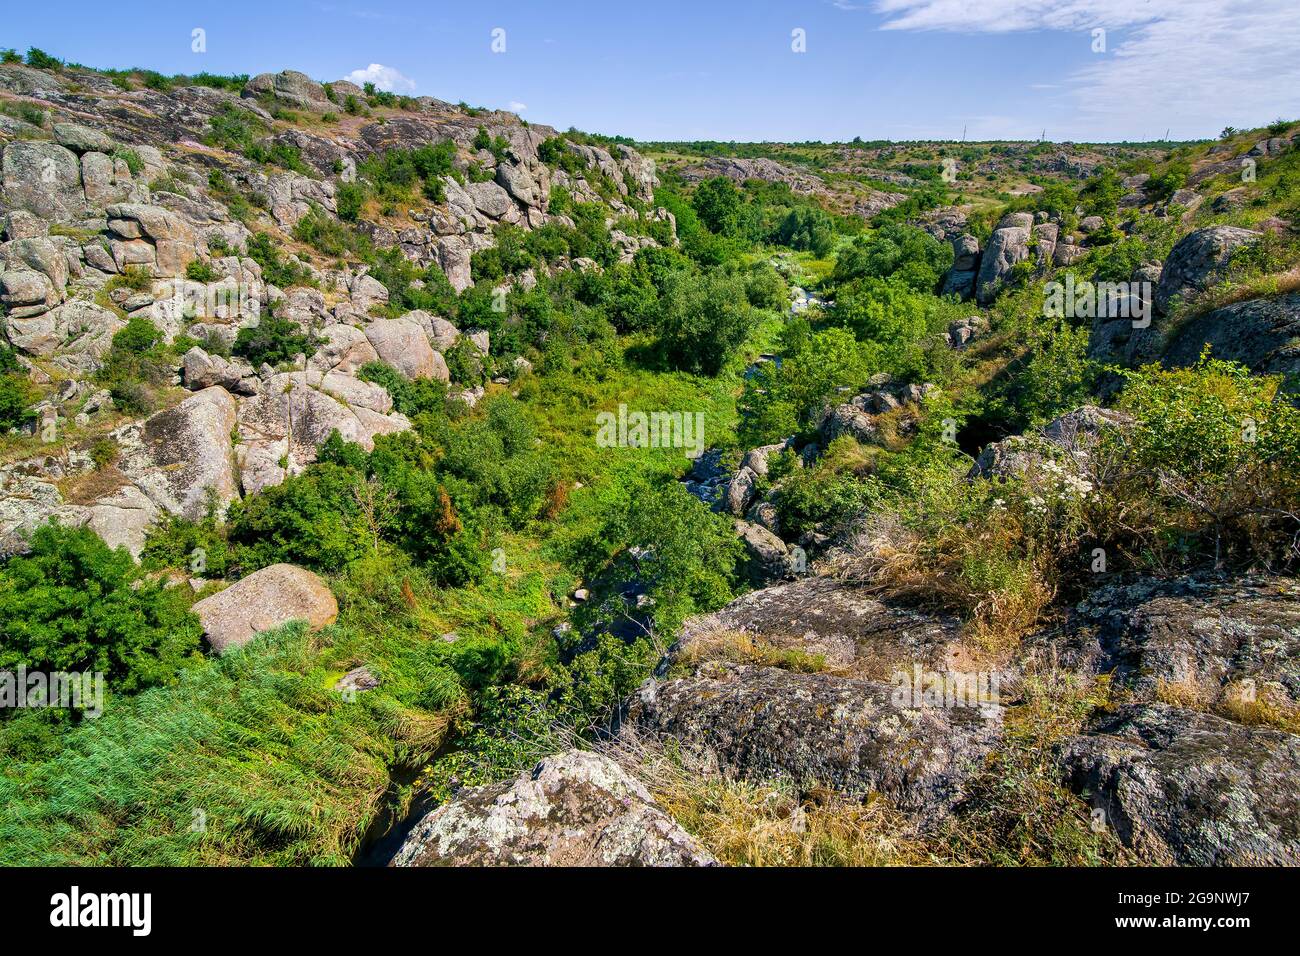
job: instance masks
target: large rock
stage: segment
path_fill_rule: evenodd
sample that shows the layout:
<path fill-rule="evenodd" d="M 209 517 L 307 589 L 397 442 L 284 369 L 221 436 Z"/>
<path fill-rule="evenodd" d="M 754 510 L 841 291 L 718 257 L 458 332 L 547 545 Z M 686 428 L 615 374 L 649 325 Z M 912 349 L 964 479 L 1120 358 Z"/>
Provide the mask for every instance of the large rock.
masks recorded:
<path fill-rule="evenodd" d="M 425 332 L 418 323 L 405 319 L 378 320 L 364 328 L 366 337 L 382 361 L 386 362 L 408 379 L 434 378 L 447 383 L 450 379 L 448 368 L 442 355 L 433 349 Z"/>
<path fill-rule="evenodd" d="M 152 265 L 155 274 L 164 277 L 184 276 L 187 265 L 197 257 L 194 233 L 188 223 L 178 215 L 162 207 L 135 203 L 117 203 L 106 206 L 109 230 L 119 237 L 119 243 L 114 248 L 121 267 L 130 264 L 122 253 L 130 249 L 146 254 L 140 264 Z M 145 241 L 153 246 L 153 260 L 147 258 L 147 249 L 140 244 Z"/>
<path fill-rule="evenodd" d="M 186 387 L 192 390 L 199 390 L 215 386 L 219 386 L 233 392 L 245 391 L 251 393 L 244 380 L 250 380 L 253 373 L 251 368 L 239 361 L 228 360 L 218 355 L 210 355 L 199 346 L 195 346 L 186 352 L 182 359 L 182 378 Z"/>
<path fill-rule="evenodd" d="M 1074 609 L 1064 634 L 1043 639 L 1053 657 L 1068 667 L 1113 674 L 1115 680 L 1129 691 L 1151 701 L 1163 687 L 1201 696 L 1206 705 L 1249 687 L 1253 697 L 1291 708 L 1300 704 L 1300 584 L 1290 578 L 1262 575 L 1228 579 L 1185 577 L 1172 580 L 1142 579 L 1098 588 Z"/>
<path fill-rule="evenodd" d="M 341 324 L 332 324 L 322 329 L 319 334 L 322 343 L 310 361 L 311 367 L 323 372 L 337 371 L 347 374 L 353 374 L 366 364 L 379 360 L 379 354 L 370 343 L 364 331 L 353 326 Z"/>
<path fill-rule="evenodd" d="M 683 624 L 673 656 L 705 654 L 707 647 L 725 635 L 744 635 L 775 650 L 796 650 L 821 659 L 838 673 L 887 681 L 897 672 L 919 664 L 926 670 L 961 669 L 961 623 L 957 618 L 927 614 L 903 606 L 882 602 L 867 589 L 846 581 L 819 576 L 751 591 L 716 612 L 692 617 Z"/>
<path fill-rule="evenodd" d="M 1256 373 L 1289 376 L 1300 372 L 1300 293 L 1293 292 L 1281 296 L 1237 302 L 1194 317 L 1178 329 L 1164 356 L 1165 364 L 1176 366 L 1190 366 L 1197 362 L 1205 346 L 1210 345 L 1213 357 L 1242 363 Z"/>
<path fill-rule="evenodd" d="M 1002 219 L 991 235 L 981 260 L 976 289 L 977 301 L 981 304 L 987 304 L 994 299 L 1005 282 L 1008 274 L 1016 264 L 1027 259 L 1029 255 L 1029 243 L 1034 223 L 1033 216 L 1028 213 L 1010 213 Z"/>
<path fill-rule="evenodd" d="M 141 490 L 133 485 L 126 485 L 102 496 L 85 508 L 86 524 L 100 536 L 110 548 L 125 547 L 137 560 L 143 551 L 148 531 L 158 516 L 158 508 Z"/>
<path fill-rule="evenodd" d="M 47 277 L 56 292 L 61 293 L 65 290 L 69 276 L 68 259 L 60 240 L 48 236 L 12 240 L 0 247 L 6 267 L 17 270 L 30 269 L 41 273 Z"/>
<path fill-rule="evenodd" d="M 127 324 L 115 313 L 84 299 L 72 299 L 37 316 L 26 318 L 11 316 L 8 321 L 8 334 L 11 344 L 28 353 L 51 358 L 54 364 L 77 375 L 88 375 L 100 369 L 111 347 L 113 335 Z"/>
<path fill-rule="evenodd" d="M 60 294 L 45 274 L 31 269 L 10 269 L 0 274 L 0 301 L 5 307 L 9 319 L 34 317 L 45 313 L 59 302 Z M 30 342 L 45 341 L 44 331 L 36 333 L 20 329 L 18 334 Z M 40 346 L 28 350 L 36 351 Z M 53 346 L 53 339 L 48 342 Z"/>
<path fill-rule="evenodd" d="M 1236 249 L 1254 242 L 1260 237 L 1260 233 L 1233 226 L 1216 226 L 1191 232 L 1176 244 L 1166 260 L 1154 297 L 1155 309 L 1162 314 L 1168 314 L 1175 298 L 1186 299 L 1202 291 L 1221 279 L 1226 273 L 1229 260 Z"/>
<path fill-rule="evenodd" d="M 1149 863 L 1203 866 L 1222 865 L 1300 865 L 1300 737 L 1277 730 L 1243 725 L 1208 714 L 1156 704 L 1132 704 L 1094 719 L 1087 734 L 1066 740 L 1059 757 L 1069 786 L 1087 797 L 1123 841 Z"/>
<path fill-rule="evenodd" d="M 662 682 L 652 677 L 626 705 L 621 733 L 675 744 L 728 777 L 758 782 L 782 779 L 806 789 L 827 788 L 857 800 L 882 795 L 895 806 L 927 823 L 945 816 L 962 796 L 965 785 L 1000 736 L 1000 711 L 971 707 L 898 707 L 895 687 L 882 682 L 734 663 L 711 663 L 692 676 Z"/>
<path fill-rule="evenodd" d="M 879 429 L 872 414 L 852 402 L 826 408 L 818 422 L 818 432 L 828 443 L 838 437 L 846 434 L 859 442 L 869 444 L 877 442 L 880 437 Z"/>
<path fill-rule="evenodd" d="M 171 513 L 198 521 L 205 516 L 211 502 L 220 509 L 240 496 L 231 439 L 237 420 L 236 400 L 224 389 L 214 386 L 195 393 L 176 406 L 118 430 L 114 436 L 122 450 L 119 467 L 157 506 Z"/>
<path fill-rule="evenodd" d="M 387 305 L 390 295 L 388 289 L 379 281 L 368 275 L 357 276 L 352 282 L 349 291 L 352 306 L 357 312 L 368 314 L 373 306 Z"/>
<path fill-rule="evenodd" d="M 249 80 L 242 93 L 244 97 L 249 98 L 269 94 L 276 99 L 304 109 L 328 110 L 332 108 L 323 86 L 301 72 L 287 70 L 276 74 L 266 73 L 258 75 Z"/>
<path fill-rule="evenodd" d="M 573 749 L 544 759 L 529 773 L 503 783 L 463 790 L 418 821 L 389 865 L 396 866 L 714 866 L 715 859 L 654 803 L 650 793 L 608 757 Z"/>
<path fill-rule="evenodd" d="M 1103 436 L 1111 429 L 1127 427 L 1131 420 L 1125 413 L 1092 405 L 1086 405 L 1058 417 L 1035 434 L 1012 436 L 984 447 L 967 475 L 971 479 L 979 478 L 1005 480 L 1012 478 L 1026 478 L 1032 482 L 1044 477 L 1043 470 L 1046 463 L 1069 466 L 1069 471 L 1076 475 L 1089 474 L 1092 456 Z"/>
<path fill-rule="evenodd" d="M 10 207 L 26 210 L 44 219 L 61 220 L 76 218 L 86 204 L 81 184 L 80 164 L 75 153 L 62 146 L 51 142 L 19 140 L 5 146 L 0 167 L 3 173 L 4 199 Z"/>
<path fill-rule="evenodd" d="M 401 414 L 377 411 L 392 402 L 385 390 L 334 371 L 322 375 L 318 370 L 271 375 L 258 397 L 240 402 L 238 417 L 242 440 L 236 451 L 244 494 L 251 494 L 277 484 L 315 460 L 318 448 L 337 430 L 343 439 L 372 450 L 375 436 L 408 430 L 410 422 Z M 354 406 L 348 403 L 352 398 L 360 403 Z"/>
<path fill-rule="evenodd" d="M 735 530 L 746 550 L 746 575 L 755 586 L 762 586 L 794 575 L 794 562 L 788 548 L 780 538 L 764 526 L 737 518 L 734 522 Z"/>
<path fill-rule="evenodd" d="M 219 654 L 246 644 L 259 633 L 292 621 L 305 621 L 313 632 L 333 623 L 338 614 L 338 605 L 331 591 L 317 575 L 305 569 L 287 564 L 276 564 L 256 571 L 222 591 L 194 604 L 192 609 L 199 617 L 210 645 Z"/>
<path fill-rule="evenodd" d="M 512 206 L 510 196 L 502 186 L 495 182 L 468 183 L 464 188 L 478 210 L 492 219 L 501 219 Z"/>
<path fill-rule="evenodd" d="M 74 123 L 54 123 L 53 130 L 55 137 L 59 144 L 80 155 L 89 152 L 112 153 L 116 145 L 112 137 L 102 131 Z"/>
<path fill-rule="evenodd" d="M 510 196 L 526 207 L 543 207 L 549 197 L 544 178 L 540 177 L 527 167 L 519 164 L 506 162 L 498 165 L 495 181 L 508 192 Z"/>
<path fill-rule="evenodd" d="M 734 516 L 743 516 L 747 511 L 754 500 L 756 493 L 755 485 L 757 478 L 754 472 L 747 467 L 742 466 L 730 479 L 722 493 L 721 506 L 724 511 Z"/>

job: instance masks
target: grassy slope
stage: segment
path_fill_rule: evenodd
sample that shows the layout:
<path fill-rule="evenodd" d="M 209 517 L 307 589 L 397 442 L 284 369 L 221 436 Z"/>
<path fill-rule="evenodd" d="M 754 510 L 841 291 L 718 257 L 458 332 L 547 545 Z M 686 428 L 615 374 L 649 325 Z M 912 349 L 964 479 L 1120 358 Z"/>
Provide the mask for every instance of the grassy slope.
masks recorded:
<path fill-rule="evenodd" d="M 481 659 L 487 671 L 513 651 L 519 655 L 520 680 L 545 663 L 545 637 L 565 614 L 564 599 L 575 583 L 568 572 L 545 553 L 544 539 L 584 513 L 573 507 L 553 524 L 538 524 L 505 537 L 506 572 L 464 589 L 432 589 L 415 572 L 403 578 L 388 561 L 360 561 L 330 580 L 341 606 L 339 622 L 314 636 L 291 626 L 263 636 L 246 648 L 186 673 L 179 685 L 109 702 L 104 717 L 69 732 L 61 753 L 46 762 L 9 760 L 0 777 L 0 864 L 347 864 L 383 803 L 393 772 L 431 758 L 467 709 L 466 691 L 446 663 L 452 654 Z M 708 444 L 727 445 L 735 434 L 735 398 L 747 356 L 769 347 L 778 321 L 758 329 L 751 345 L 716 380 L 625 367 L 596 380 L 567 372 L 534 380 L 520 392 L 542 438 L 569 474 L 591 490 L 627 471 L 679 474 L 690 464 L 680 450 L 599 449 L 595 443 L 595 412 L 626 402 L 631 409 L 703 411 Z M 382 687 L 349 703 L 331 689 L 339 675 L 362 663 L 383 679 Z M 440 639 L 455 631 L 454 644 Z"/>

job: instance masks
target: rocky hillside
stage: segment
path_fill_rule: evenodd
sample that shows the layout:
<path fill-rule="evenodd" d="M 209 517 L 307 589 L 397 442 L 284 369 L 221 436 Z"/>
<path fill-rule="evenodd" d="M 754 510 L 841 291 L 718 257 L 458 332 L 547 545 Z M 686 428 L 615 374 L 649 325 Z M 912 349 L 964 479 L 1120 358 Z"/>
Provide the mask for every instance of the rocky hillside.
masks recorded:
<path fill-rule="evenodd" d="M 501 226 L 575 228 L 564 208 L 598 203 L 622 261 L 656 240 L 616 229 L 621 220 L 664 224 L 672 237 L 672 214 L 653 206 L 654 166 L 629 147 L 578 144 L 509 114 L 458 107 L 427 97 L 385 104 L 347 81 L 324 85 L 293 71 L 255 76 L 238 90 L 186 84 L 163 90 L 136 88 L 91 71 L 50 71 L 8 64 L 0 68 L 3 239 L 0 249 L 0 300 L 6 313 L 6 337 L 28 379 L 42 389 L 28 427 L 49 445 L 36 457 L 7 462 L 0 473 L 0 542 L 12 554 L 34 527 L 50 518 L 91 527 L 107 542 L 139 554 L 146 530 L 161 512 L 200 520 L 214 495 L 218 507 L 281 482 L 315 459 L 316 450 L 333 432 L 370 450 L 374 437 L 410 428 L 383 386 L 356 377 L 366 363 L 385 361 L 409 379 L 451 380 L 444 354 L 462 340 L 462 329 L 422 309 L 405 309 L 357 254 L 322 256 L 300 226 L 351 220 L 373 250 L 395 250 L 419 272 L 434 266 L 456 293 L 470 287 L 472 256 L 495 246 Z M 117 333 L 144 317 L 161 333 L 162 344 L 190 343 L 168 383 L 195 392 L 187 399 L 174 390 L 159 401 L 173 406 L 141 421 L 118 424 L 112 391 L 95 385 Z M 229 354 L 241 330 L 257 327 L 268 314 L 320 343 L 291 372 Z M 358 187 L 358 169 L 416 156 L 436 145 L 444 168 L 426 177 L 423 192 L 401 207 Z M 92 482 L 77 481 L 95 466 L 86 447 L 100 434 L 120 450 L 111 468 Z M 594 260 L 559 254 L 547 266 L 554 271 L 598 267 Z M 469 328 L 463 337 L 486 358 L 489 333 Z M 255 237 L 284 252 L 269 258 L 248 253 Z M 502 286 L 536 284 L 529 269 Z M 364 216 L 339 205 L 351 201 L 365 203 Z M 554 208 L 552 191 L 565 193 L 565 207 Z M 462 393 L 472 405 L 482 387 Z"/>

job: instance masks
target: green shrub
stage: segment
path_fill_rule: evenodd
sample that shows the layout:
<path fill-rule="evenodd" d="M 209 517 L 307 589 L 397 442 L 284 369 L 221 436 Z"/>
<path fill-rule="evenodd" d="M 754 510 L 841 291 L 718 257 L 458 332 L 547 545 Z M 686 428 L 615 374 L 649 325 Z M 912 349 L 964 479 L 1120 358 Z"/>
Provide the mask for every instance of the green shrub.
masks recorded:
<path fill-rule="evenodd" d="M 784 312 L 789 304 L 789 290 L 785 281 L 777 271 L 769 264 L 761 264 L 754 267 L 745 279 L 745 292 L 747 301 L 756 308 L 777 312 Z"/>
<path fill-rule="evenodd" d="M 413 420 L 426 415 L 445 417 L 447 389 L 443 383 L 433 379 L 407 379 L 392 367 L 382 362 L 372 362 L 364 365 L 358 370 L 358 377 L 364 381 L 375 383 L 385 388 L 393 400 L 395 410 Z"/>
<path fill-rule="evenodd" d="M 243 328 L 238 332 L 232 350 L 233 354 L 247 359 L 255 367 L 259 367 L 264 363 L 274 366 L 293 360 L 299 354 L 310 355 L 314 353 L 317 343 L 316 337 L 309 332 L 305 332 L 293 321 L 272 315 L 263 317 L 257 326 Z"/>
<path fill-rule="evenodd" d="M 136 315 L 130 317 L 124 327 L 114 334 L 112 341 L 112 352 L 133 355 L 148 353 L 163 341 L 163 334 L 154 323 L 146 317 Z"/>
<path fill-rule="evenodd" d="M 148 269 L 142 266 L 127 266 L 121 273 L 110 278 L 104 287 L 109 291 L 120 288 L 125 288 L 138 292 L 150 291 L 153 286 L 153 279 Z"/>
<path fill-rule="evenodd" d="M 210 263 L 194 260 L 187 264 L 186 271 L 186 278 L 192 281 L 204 283 L 210 283 L 216 281 L 217 275 Z"/>
<path fill-rule="evenodd" d="M 923 230 L 913 226 L 887 224 L 867 235 L 859 238 L 841 252 L 837 258 L 833 276 L 835 282 L 844 283 L 861 278 L 887 278 L 904 284 L 917 291 L 933 292 L 953 261 L 953 252 L 950 246 L 935 239 Z"/>
<path fill-rule="evenodd" d="M 1195 367 L 1169 370 L 1153 365 L 1128 373 L 1119 406 L 1134 416 L 1135 426 L 1113 435 L 1110 455 L 1122 472 L 1117 498 L 1131 502 L 1151 501 L 1157 508 L 1143 529 L 1135 513 L 1124 526 L 1140 530 L 1145 549 L 1152 555 L 1164 554 L 1167 561 L 1214 559 L 1214 564 L 1294 561 L 1300 510 L 1300 410 L 1280 396 L 1278 378 L 1251 375 L 1243 365 L 1208 358 L 1208 350 Z"/>
<path fill-rule="evenodd" d="M 819 208 L 808 206 L 803 206 L 790 210 L 773 234 L 774 242 L 799 250 L 811 251 L 817 258 L 823 258 L 829 254 L 835 243 L 835 226 L 829 214 Z"/>
<path fill-rule="evenodd" d="M 5 430 L 24 427 L 36 416 L 31 409 L 31 405 L 37 400 L 38 393 L 34 386 L 22 375 L 6 372 L 0 376 L 0 429 Z"/>
<path fill-rule="evenodd" d="M 712 232 L 725 236 L 735 235 L 740 230 L 743 202 L 742 194 L 731 179 L 721 176 L 705 181 L 698 186 L 691 200 L 692 207 L 702 223 Z"/>
<path fill-rule="evenodd" d="M 357 221 L 366 197 L 365 188 L 357 183 L 341 183 L 336 189 L 336 206 L 338 217 L 343 220 L 351 222 Z"/>
<path fill-rule="evenodd" d="M 593 596 L 578 617 L 588 622 L 620 620 L 625 609 L 616 595 L 629 579 L 641 582 L 654 602 L 651 614 L 658 632 L 669 637 L 687 615 L 718 608 L 734 597 L 743 550 L 727 517 L 714 514 L 675 481 L 656 482 L 641 476 L 621 476 L 586 496 L 575 521 L 554 545 L 561 560 L 585 581 L 593 582 Z"/>
<path fill-rule="evenodd" d="M 195 660 L 201 630 L 197 618 L 190 614 L 181 589 L 169 589 L 145 579 L 125 549 L 112 550 L 91 530 L 45 525 L 33 533 L 30 555 L 10 559 L 0 570 L 0 631 L 6 638 L 0 649 L 0 671 L 22 666 L 47 671 L 86 671 L 103 673 L 110 688 L 130 692 L 174 681 L 180 669 Z"/>
<path fill-rule="evenodd" d="M 40 69 L 44 69 L 57 71 L 61 69 L 63 65 L 62 61 L 46 53 L 38 48 L 32 47 L 27 50 L 26 59 L 27 65 Z"/>
<path fill-rule="evenodd" d="M 264 281 L 283 289 L 298 285 L 307 284 L 310 278 L 310 272 L 300 264 L 284 258 L 272 237 L 265 233 L 257 233 L 247 241 L 247 254 L 262 267 Z"/>
<path fill-rule="evenodd" d="M 744 285 L 738 277 L 715 274 L 696 276 L 685 273 L 672 273 L 666 280 L 660 300 L 659 347 L 669 365 L 683 370 L 706 375 L 716 375 L 745 339 L 754 326 L 756 315 L 746 299 Z"/>
<path fill-rule="evenodd" d="M 316 570 L 337 570 L 366 552 L 365 532 L 358 511 L 355 490 L 360 479 L 355 472 L 334 464 L 318 464 L 295 476 L 231 506 L 227 522 L 229 539 L 238 549 L 243 567 L 249 571 L 280 562 L 296 563 Z"/>

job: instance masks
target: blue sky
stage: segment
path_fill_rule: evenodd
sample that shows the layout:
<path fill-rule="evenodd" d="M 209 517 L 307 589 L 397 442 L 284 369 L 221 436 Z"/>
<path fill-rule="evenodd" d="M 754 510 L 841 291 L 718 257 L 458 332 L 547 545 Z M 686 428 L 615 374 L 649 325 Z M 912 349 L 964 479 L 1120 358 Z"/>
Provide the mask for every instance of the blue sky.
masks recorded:
<path fill-rule="evenodd" d="M 1254 126 L 1300 114 L 1300 22 L 1293 0 L 729 0 L 458 2 L 271 0 L 166 5 L 139 0 L 11 4 L 6 12 L 0 46 L 37 46 L 63 58 L 96 66 L 145 66 L 165 72 L 257 72 L 294 68 L 326 81 L 362 71 L 394 90 L 519 111 L 531 121 L 646 139 L 799 140 L 950 138 L 1035 138 L 1097 140 L 1213 137 L 1223 125 Z M 192 52 L 192 30 L 205 30 L 206 52 Z M 492 30 L 505 30 L 505 53 L 492 52 Z M 795 29 L 804 30 L 806 53 L 791 50 Z"/>

